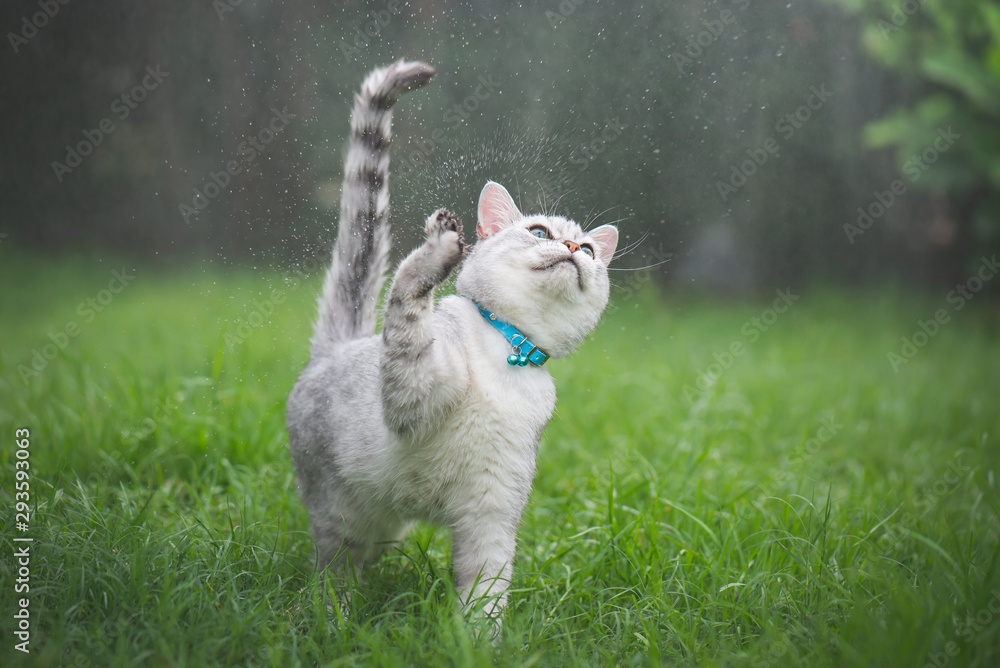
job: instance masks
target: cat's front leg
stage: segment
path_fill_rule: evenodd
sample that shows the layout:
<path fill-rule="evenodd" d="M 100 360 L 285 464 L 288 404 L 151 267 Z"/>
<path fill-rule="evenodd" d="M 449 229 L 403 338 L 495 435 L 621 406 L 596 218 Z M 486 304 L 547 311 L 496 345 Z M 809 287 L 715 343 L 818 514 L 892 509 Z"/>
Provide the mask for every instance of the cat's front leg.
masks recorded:
<path fill-rule="evenodd" d="M 493 633 L 499 633 L 502 614 L 506 606 L 507 592 L 511 579 L 516 546 L 517 520 L 502 521 L 495 518 L 469 517 L 452 527 L 453 565 L 459 597 L 466 611 L 478 620 L 492 622 Z"/>
<path fill-rule="evenodd" d="M 381 365 L 383 411 L 387 424 L 398 433 L 412 437 L 437 422 L 446 410 L 459 399 L 468 381 L 466 369 L 455 346 L 435 336 L 433 290 L 448 278 L 451 272 L 462 260 L 466 252 L 461 223 L 454 214 L 441 208 L 426 220 L 426 241 L 403 261 L 395 275 L 385 311 L 383 329 L 384 353 Z"/>

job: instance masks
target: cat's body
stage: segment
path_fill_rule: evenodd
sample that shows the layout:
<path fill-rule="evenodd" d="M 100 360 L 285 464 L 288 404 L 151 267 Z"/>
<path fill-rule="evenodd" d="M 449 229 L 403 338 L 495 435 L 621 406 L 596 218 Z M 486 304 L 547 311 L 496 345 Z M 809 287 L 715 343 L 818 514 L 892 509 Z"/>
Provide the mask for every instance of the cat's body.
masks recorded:
<path fill-rule="evenodd" d="M 305 370 L 293 396 L 309 395 L 312 415 L 323 415 L 323 421 L 298 432 L 301 442 L 322 444 L 323 465 L 312 459 L 304 449 L 296 452 L 298 479 L 311 519 L 322 563 L 329 561 L 347 536 L 364 536 L 362 543 L 346 539 L 353 563 L 359 568 L 403 535 L 410 521 L 424 520 L 452 527 L 455 550 L 454 568 L 460 587 L 467 588 L 483 568 L 485 575 L 509 577 L 519 519 L 531 487 L 538 439 L 555 406 L 555 391 L 549 373 L 538 367 L 511 369 L 504 361 L 511 347 L 487 324 L 472 303 L 455 296 L 444 299 L 435 311 L 434 340 L 450 347 L 448 369 L 436 379 L 437 391 L 452 397 L 439 419 L 416 435 L 402 435 L 390 428 L 381 415 L 382 399 L 378 383 L 358 379 L 380 378 L 378 361 L 386 355 L 382 336 L 356 340 Z M 504 403 L 494 401 L 499 395 L 513 399 Z"/>
<path fill-rule="evenodd" d="M 387 173 L 391 106 L 400 94 L 428 82 L 434 71 L 424 64 L 399 62 L 370 74 L 356 99 L 345 176 L 339 236 L 321 302 L 311 359 L 289 398 L 287 420 L 293 462 L 318 549 L 318 563 L 344 576 L 356 572 L 404 534 L 410 522 L 422 519 L 452 528 L 453 565 L 462 600 L 485 598 L 482 608 L 491 613 L 503 608 L 514 556 L 517 527 L 531 487 L 539 438 L 555 407 L 555 388 L 543 366 L 508 364 L 512 344 L 481 314 L 478 303 L 525 334 L 540 349 L 553 356 L 567 355 L 596 324 L 608 298 L 607 266 L 617 241 L 617 231 L 609 225 L 585 234 L 576 223 L 559 217 L 523 216 L 501 185 L 487 183 L 479 202 L 478 242 L 466 260 L 456 282 L 459 295 L 446 297 L 435 307 L 434 290 L 467 255 L 459 220 L 443 209 L 426 221 L 426 241 L 399 266 L 390 291 L 381 334 L 375 334 L 375 310 L 388 250 Z"/>

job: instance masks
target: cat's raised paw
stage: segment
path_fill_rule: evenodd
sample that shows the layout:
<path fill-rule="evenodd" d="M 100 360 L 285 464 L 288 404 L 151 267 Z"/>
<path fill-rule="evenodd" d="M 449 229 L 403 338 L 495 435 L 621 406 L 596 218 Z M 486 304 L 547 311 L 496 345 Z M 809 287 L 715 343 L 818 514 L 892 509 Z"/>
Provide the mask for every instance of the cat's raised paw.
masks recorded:
<path fill-rule="evenodd" d="M 456 232 L 460 240 L 464 241 L 462 224 L 460 220 L 456 215 L 445 209 L 439 209 L 432 214 L 427 220 L 425 228 L 428 239 L 434 236 L 439 236 L 446 231 Z"/>
<path fill-rule="evenodd" d="M 429 216 L 425 224 L 426 238 L 425 246 L 434 258 L 433 263 L 438 265 L 440 270 L 435 282 L 443 281 L 451 271 L 465 256 L 467 249 L 464 239 L 462 224 L 460 220 L 456 215 L 445 209 L 439 209 Z"/>

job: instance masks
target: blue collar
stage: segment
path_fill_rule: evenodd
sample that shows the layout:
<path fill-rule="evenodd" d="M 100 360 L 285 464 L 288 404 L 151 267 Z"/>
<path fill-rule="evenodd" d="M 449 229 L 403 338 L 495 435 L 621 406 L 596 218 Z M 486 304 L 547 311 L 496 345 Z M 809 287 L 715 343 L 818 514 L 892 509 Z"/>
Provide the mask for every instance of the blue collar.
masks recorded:
<path fill-rule="evenodd" d="M 511 365 L 526 366 L 529 362 L 536 366 L 541 366 L 546 362 L 549 356 L 534 344 L 514 326 L 501 320 L 493 313 L 477 302 L 476 305 L 484 318 L 505 337 L 512 347 L 513 351 L 507 358 L 507 362 Z"/>

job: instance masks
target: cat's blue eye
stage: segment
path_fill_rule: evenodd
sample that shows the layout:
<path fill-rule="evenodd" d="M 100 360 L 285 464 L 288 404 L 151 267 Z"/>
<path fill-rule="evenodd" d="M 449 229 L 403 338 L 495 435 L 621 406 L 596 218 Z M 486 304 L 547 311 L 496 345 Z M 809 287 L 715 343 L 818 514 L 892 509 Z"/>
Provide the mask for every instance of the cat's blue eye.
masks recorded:
<path fill-rule="evenodd" d="M 534 236 L 541 239 L 550 239 L 551 237 L 549 231 L 545 227 L 539 226 L 535 226 L 531 228 L 530 227 L 529 232 Z"/>
<path fill-rule="evenodd" d="M 595 253 L 592 247 L 588 244 L 581 245 L 581 250 L 586 253 L 589 257 L 593 259 L 595 257 Z"/>

